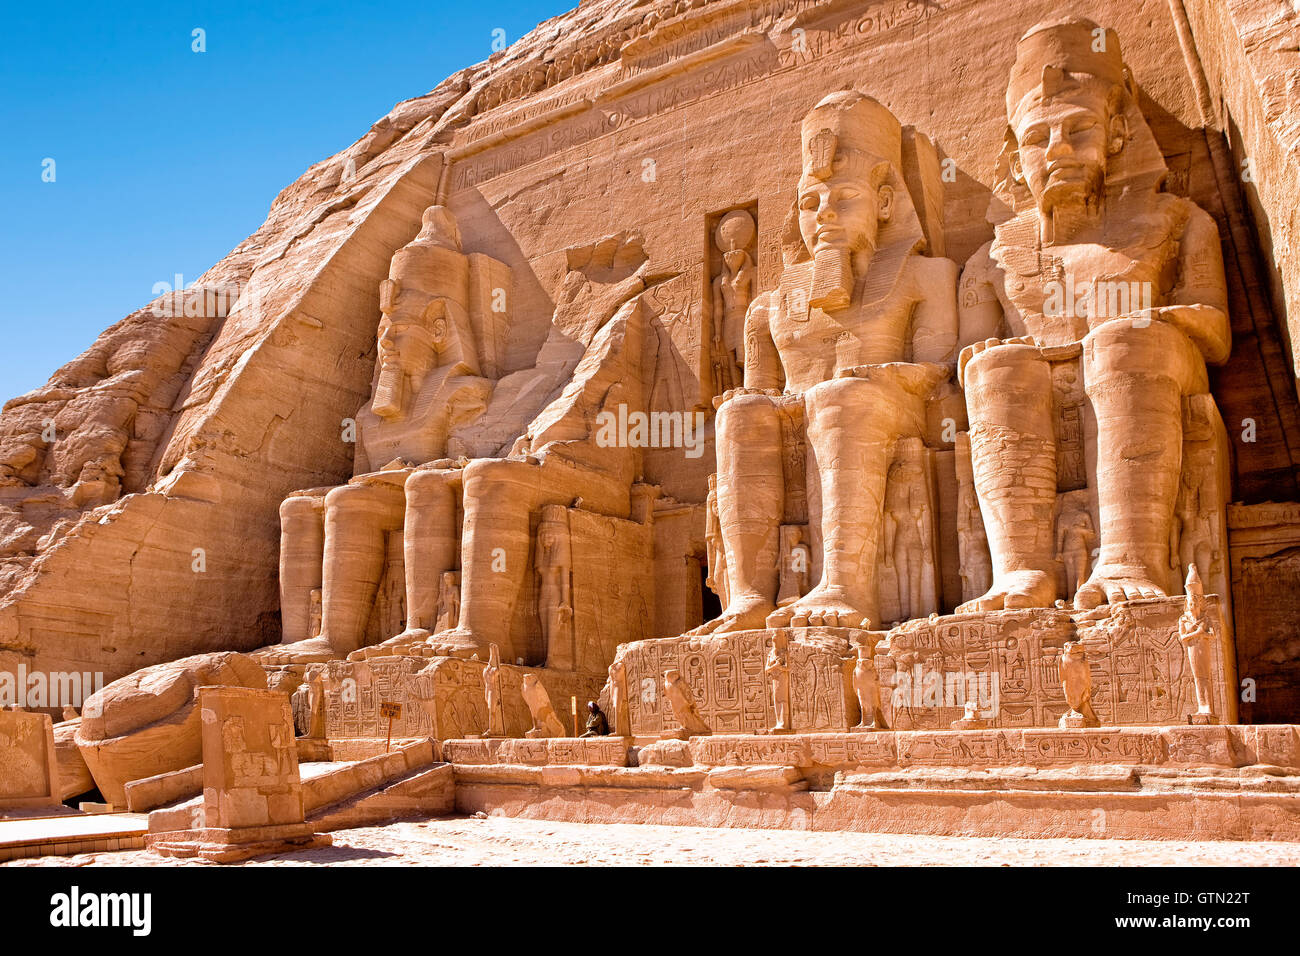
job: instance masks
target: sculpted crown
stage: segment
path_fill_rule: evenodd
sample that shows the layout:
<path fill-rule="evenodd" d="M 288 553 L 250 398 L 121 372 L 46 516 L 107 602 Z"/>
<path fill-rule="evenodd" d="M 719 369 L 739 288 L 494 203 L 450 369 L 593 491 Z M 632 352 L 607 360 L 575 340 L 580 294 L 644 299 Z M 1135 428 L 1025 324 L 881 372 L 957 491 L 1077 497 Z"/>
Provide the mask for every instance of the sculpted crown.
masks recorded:
<path fill-rule="evenodd" d="M 1123 62 L 1118 35 L 1113 31 L 1085 18 L 1072 18 L 1035 25 L 1018 40 L 1015 63 L 1012 68 L 1006 96 L 1007 115 L 1010 121 L 1027 97 L 1051 95 L 1075 82 L 1072 77 L 1089 76 L 1123 87 L 1127 82 L 1127 70 Z"/>
<path fill-rule="evenodd" d="M 887 161 L 896 169 L 901 168 L 902 130 L 899 122 L 890 111 L 873 98 L 855 91 L 840 91 L 829 95 L 819 102 L 804 118 L 802 124 L 803 176 L 824 180 L 837 172 L 850 171 L 870 172 L 881 160 Z"/>
<path fill-rule="evenodd" d="M 401 280 L 404 287 L 435 291 L 446 281 L 446 259 L 448 252 L 459 255 L 461 250 L 461 241 L 458 226 L 452 213 L 445 206 L 435 205 L 427 208 L 423 213 L 421 230 L 416 237 L 393 256 L 390 271 L 390 278 Z"/>

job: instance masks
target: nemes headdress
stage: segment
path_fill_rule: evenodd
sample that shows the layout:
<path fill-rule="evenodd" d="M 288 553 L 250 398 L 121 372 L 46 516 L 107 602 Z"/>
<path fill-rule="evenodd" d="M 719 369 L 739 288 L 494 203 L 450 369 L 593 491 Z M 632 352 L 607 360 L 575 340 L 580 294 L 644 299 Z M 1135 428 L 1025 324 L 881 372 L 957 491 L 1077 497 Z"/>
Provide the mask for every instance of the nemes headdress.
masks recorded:
<path fill-rule="evenodd" d="M 1106 176 L 1108 192 L 1119 192 L 1127 186 L 1142 186 L 1149 191 L 1159 191 L 1169 170 L 1140 107 L 1136 82 L 1124 61 L 1117 32 L 1080 17 L 1045 22 L 1030 28 L 1018 41 L 1006 93 L 1006 110 L 1009 123 L 994 179 L 994 195 L 987 218 L 996 224 L 1032 209 L 1032 200 L 1025 186 L 1012 178 L 1010 160 L 1017 147 L 1014 131 L 1015 118 L 1031 105 L 1099 83 L 1120 93 L 1113 106 L 1126 117 L 1126 141 L 1120 154 L 1114 158 Z"/>
<path fill-rule="evenodd" d="M 1007 117 L 1012 122 L 1019 107 L 1029 98 L 1052 96 L 1091 77 L 1126 89 L 1130 82 L 1128 71 L 1123 62 L 1119 40 L 1115 32 L 1082 17 L 1034 25 L 1017 43 L 1016 58 L 1010 74 L 1006 96 Z"/>
<path fill-rule="evenodd" d="M 463 259 L 458 225 L 450 210 L 443 206 L 435 205 L 427 208 L 422 215 L 422 227 L 416 238 L 399 250 L 392 258 L 389 279 L 400 279 L 404 286 L 429 291 L 442 291 L 465 267 L 458 265 Z"/>
<path fill-rule="evenodd" d="M 883 161 L 888 161 L 895 170 L 902 167 L 902 127 L 893 114 L 876 100 L 857 91 L 840 91 L 826 96 L 803 118 L 801 132 L 803 177 L 824 180 L 839 172 L 847 171 L 870 173 Z"/>

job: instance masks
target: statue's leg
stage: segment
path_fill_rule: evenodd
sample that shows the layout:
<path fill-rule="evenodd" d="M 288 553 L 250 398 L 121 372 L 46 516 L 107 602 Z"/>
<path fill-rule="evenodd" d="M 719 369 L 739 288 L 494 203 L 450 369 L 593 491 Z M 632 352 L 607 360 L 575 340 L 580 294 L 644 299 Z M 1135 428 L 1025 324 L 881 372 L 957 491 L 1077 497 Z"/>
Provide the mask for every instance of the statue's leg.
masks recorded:
<path fill-rule="evenodd" d="M 377 482 L 373 484 L 351 484 L 332 489 L 325 498 L 325 568 L 323 578 L 322 636 L 339 658 L 361 647 L 385 566 L 388 532 L 401 529 L 404 512 L 404 499 L 400 485 Z"/>
<path fill-rule="evenodd" d="M 407 628 L 404 636 L 414 639 L 426 638 L 436 625 L 442 575 L 456 567 L 458 486 L 461 476 L 459 471 L 414 471 L 405 483 L 405 530 L 403 543 L 406 577 L 407 611 Z"/>
<path fill-rule="evenodd" d="M 717 496 L 719 527 L 725 545 L 728 604 L 719 617 L 696 629 L 695 633 L 724 632 L 764 627 L 767 616 L 774 609 L 779 579 L 779 530 L 784 500 L 781 431 L 778 409 L 772 398 L 764 395 L 740 395 L 721 405 L 716 421 L 718 467 Z"/>
<path fill-rule="evenodd" d="M 528 584 L 533 546 L 531 519 L 535 510 L 547 504 L 570 505 L 581 496 L 585 507 L 600 513 L 628 519 L 630 512 L 629 484 L 559 459 L 546 459 L 539 463 L 521 460 L 488 459 L 471 461 L 463 471 L 463 518 L 461 556 L 461 615 L 457 628 L 436 634 L 429 640 L 435 653 L 466 657 L 476 653 L 485 659 L 489 643 L 496 643 L 505 662 L 528 656 L 525 647 L 516 647 L 512 639 L 512 627 L 520 595 Z"/>
<path fill-rule="evenodd" d="M 1084 341 L 1084 385 L 1097 421 L 1097 480 L 1100 518 L 1100 557 L 1089 579 L 1075 597 L 1076 606 L 1088 609 L 1102 603 L 1165 596 L 1168 573 L 1170 536 L 1182 465 L 1182 397 L 1209 389 L 1204 361 L 1183 332 L 1161 320 L 1140 326 L 1127 319 L 1115 319 L 1092 331 Z"/>
<path fill-rule="evenodd" d="M 823 568 L 820 582 L 806 596 L 768 616 L 768 626 L 861 626 L 864 619 L 879 625 L 877 567 L 883 528 L 883 511 L 887 472 L 893 444 L 899 437 L 921 434 L 924 418 L 923 399 L 905 390 L 895 379 L 896 370 L 881 365 L 862 378 L 839 378 L 819 384 L 806 393 L 809 450 L 816 462 L 820 481 Z"/>
<path fill-rule="evenodd" d="M 1053 392 L 1049 364 L 1034 345 L 998 345 L 974 356 L 965 368 L 965 381 L 973 471 L 993 566 L 993 585 L 986 594 L 957 608 L 961 612 L 1051 606 L 1057 595 L 1053 525 L 1057 490 L 1056 452 L 1052 410 Z"/>
<path fill-rule="evenodd" d="M 283 643 L 288 644 L 311 638 L 311 591 L 322 587 L 325 537 L 324 524 L 323 495 L 296 495 L 285 499 L 280 506 L 281 534 L 279 580 Z"/>
<path fill-rule="evenodd" d="M 502 660 L 512 662 L 522 653 L 511 642 L 511 627 L 520 593 L 527 584 L 532 543 L 530 518 L 539 501 L 543 470 L 540 465 L 520 460 L 483 459 L 470 462 L 463 471 L 464 488 L 461 569 L 461 616 L 457 627 L 433 637 L 436 652 L 466 657 L 476 653 L 485 660 L 489 644 L 497 643 Z"/>

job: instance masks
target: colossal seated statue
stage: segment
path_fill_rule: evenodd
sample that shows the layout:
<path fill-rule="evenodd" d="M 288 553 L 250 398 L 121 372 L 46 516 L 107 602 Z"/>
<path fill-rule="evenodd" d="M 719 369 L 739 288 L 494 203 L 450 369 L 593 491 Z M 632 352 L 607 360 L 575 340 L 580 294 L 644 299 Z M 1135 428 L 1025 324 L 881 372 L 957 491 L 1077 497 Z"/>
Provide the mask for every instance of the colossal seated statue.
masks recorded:
<path fill-rule="evenodd" d="M 962 379 L 967 395 L 974 478 L 993 560 L 993 587 L 958 610 L 1051 606 L 1063 581 L 1078 608 L 1176 593 L 1181 575 L 1174 523 L 1182 470 L 1201 454 L 1184 451 L 1189 426 L 1210 435 L 1223 429 L 1208 393 L 1206 363 L 1223 363 L 1231 349 L 1225 281 L 1217 225 L 1193 202 L 1162 192 L 1167 167 L 1142 112 L 1115 33 L 1086 20 L 1076 19 L 1035 26 L 1020 39 L 1006 97 L 1008 136 L 1001 190 L 1014 214 L 996 227 L 995 238 L 971 256 L 961 279 Z M 1089 577 L 1076 554 L 1063 574 L 1057 544 L 1070 536 L 1058 520 L 1091 531 L 1075 510 L 1061 501 L 1069 491 L 1085 494 L 1101 545 Z"/>
<path fill-rule="evenodd" d="M 494 383 L 481 374 L 471 315 L 470 259 L 461 250 L 459 231 L 449 210 L 433 205 L 424 212 L 420 234 L 393 256 L 389 278 L 382 283 L 377 363 L 371 401 L 356 414 L 355 479 L 338 488 L 294 493 L 281 505 L 281 602 L 285 644 L 262 652 L 267 662 L 298 663 L 336 659 L 363 645 L 384 574 L 399 550 L 408 512 L 406 487 L 415 466 L 446 456 L 452 429 L 482 413 Z M 440 574 L 454 565 L 454 527 L 425 532 L 422 543 L 437 547 L 441 570 L 420 585 L 414 606 L 435 618 Z M 320 589 L 320 634 L 312 634 L 312 593 Z M 406 598 L 398 588 L 397 610 Z"/>
<path fill-rule="evenodd" d="M 725 575 L 723 615 L 697 629 L 700 634 L 785 626 L 859 626 L 864 619 L 879 621 L 877 567 L 882 550 L 887 477 L 899 440 L 926 437 L 927 401 L 949 376 L 957 342 L 956 264 L 923 255 L 926 239 L 902 169 L 903 128 L 880 103 L 858 92 L 837 92 L 820 101 L 802 120 L 803 170 L 790 226 L 798 235 L 778 289 L 756 297 L 746 320 L 744 387 L 723 394 L 717 417 L 717 524 L 724 553 L 713 576 Z M 777 608 L 781 564 L 792 556 L 779 555 L 782 525 L 807 523 L 811 581 L 818 582 L 809 593 Z"/>
<path fill-rule="evenodd" d="M 533 562 L 533 521 L 541 509 L 574 505 L 612 518 L 632 518 L 638 465 L 635 449 L 625 446 L 597 448 L 591 422 L 603 411 L 641 408 L 640 364 L 645 321 L 636 297 L 644 288 L 644 253 L 626 237 L 612 237 L 580 264 L 607 281 L 593 281 L 579 268 L 571 268 L 563 280 L 546 354 L 577 354 L 572 361 L 542 359 L 531 375 L 536 380 L 496 404 L 514 404 L 520 392 L 554 396 L 513 443 L 508 456 L 468 459 L 460 436 L 492 406 L 496 382 L 481 375 L 472 315 L 491 311 L 472 297 L 500 294 L 473 282 L 454 220 L 444 207 L 427 209 L 421 234 L 396 254 L 381 293 L 380 348 L 371 400 L 357 415 L 356 477 L 344 487 L 298 492 L 282 504 L 281 588 L 285 643 L 258 652 L 267 664 L 291 664 L 399 653 L 483 656 L 494 642 L 508 662 L 539 656 L 510 637 L 533 563 L 544 578 L 538 623 L 548 662 L 570 664 L 573 651 L 561 649 L 561 632 L 572 629 L 572 608 L 552 595 L 567 586 L 567 566 L 548 564 L 565 549 L 563 521 L 554 518 L 544 536 L 543 560 Z M 449 573 L 458 582 L 455 615 L 447 614 Z M 311 634 L 313 594 L 321 605 L 320 632 Z M 482 432 L 501 428 L 495 419 Z"/>

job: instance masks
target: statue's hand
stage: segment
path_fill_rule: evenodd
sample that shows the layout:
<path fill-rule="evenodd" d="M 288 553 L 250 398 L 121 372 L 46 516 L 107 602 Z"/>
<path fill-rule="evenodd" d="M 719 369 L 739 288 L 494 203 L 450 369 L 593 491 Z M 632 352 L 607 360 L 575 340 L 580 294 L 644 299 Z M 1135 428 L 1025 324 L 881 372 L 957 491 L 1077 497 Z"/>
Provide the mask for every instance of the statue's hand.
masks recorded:
<path fill-rule="evenodd" d="M 1032 346 L 1036 344 L 1031 336 L 1023 336 L 1006 339 L 990 338 L 966 346 L 959 355 L 957 372 L 959 384 L 964 385 L 964 372 L 967 365 L 974 357 L 991 348 L 1002 345 L 1028 345 Z"/>
<path fill-rule="evenodd" d="M 725 391 L 720 398 L 715 398 L 714 403 L 715 409 L 733 398 L 748 395 L 766 395 L 770 397 L 777 397 L 781 394 L 779 389 L 765 389 L 742 387 L 738 387 Z"/>
<path fill-rule="evenodd" d="M 1223 311 L 1211 305 L 1195 303 L 1166 306 L 1135 314 L 1131 319 L 1136 326 L 1149 325 L 1153 318 L 1172 324 L 1188 336 L 1210 364 L 1219 364 L 1226 360 L 1231 348 L 1231 335 L 1226 316 Z"/>

